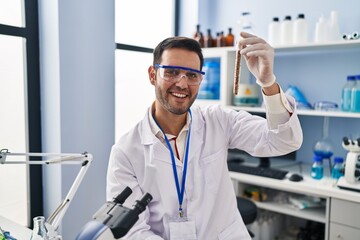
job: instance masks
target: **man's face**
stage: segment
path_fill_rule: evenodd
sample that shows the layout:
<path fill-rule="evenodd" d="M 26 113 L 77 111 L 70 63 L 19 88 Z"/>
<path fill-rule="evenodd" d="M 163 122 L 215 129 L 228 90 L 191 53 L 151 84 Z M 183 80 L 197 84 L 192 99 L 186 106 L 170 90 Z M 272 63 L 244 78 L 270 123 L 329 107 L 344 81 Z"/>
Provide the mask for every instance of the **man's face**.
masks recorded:
<path fill-rule="evenodd" d="M 180 78 L 180 80 L 176 82 L 170 82 L 163 79 L 160 75 L 160 69 L 156 69 L 150 66 L 149 71 L 149 75 L 151 82 L 155 87 L 156 97 L 156 104 L 160 104 L 163 109 L 174 114 L 180 115 L 186 113 L 195 100 L 197 96 L 200 85 L 188 85 L 188 78 L 184 76 Z M 160 65 L 173 66 L 177 66 L 194 69 L 196 70 L 200 70 L 200 60 L 197 54 L 193 52 L 183 49 L 169 49 L 164 51 L 162 56 Z"/>

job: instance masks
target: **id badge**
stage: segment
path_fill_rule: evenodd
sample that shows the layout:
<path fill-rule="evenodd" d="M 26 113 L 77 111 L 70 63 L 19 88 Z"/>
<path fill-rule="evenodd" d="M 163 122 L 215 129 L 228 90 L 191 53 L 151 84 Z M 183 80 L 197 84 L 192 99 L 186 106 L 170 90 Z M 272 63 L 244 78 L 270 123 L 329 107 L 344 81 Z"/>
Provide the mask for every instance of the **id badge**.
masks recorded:
<path fill-rule="evenodd" d="M 170 220 L 169 224 L 170 234 L 170 240 L 197 240 L 196 232 L 195 221 L 185 217 L 179 218 L 181 217 L 177 217 Z"/>

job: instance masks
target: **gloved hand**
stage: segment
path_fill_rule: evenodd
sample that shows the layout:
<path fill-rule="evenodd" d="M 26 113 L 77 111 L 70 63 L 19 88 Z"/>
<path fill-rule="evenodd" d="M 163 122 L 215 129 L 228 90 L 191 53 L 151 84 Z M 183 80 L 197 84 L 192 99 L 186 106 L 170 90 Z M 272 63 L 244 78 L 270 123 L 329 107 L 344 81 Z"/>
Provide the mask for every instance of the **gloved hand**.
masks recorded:
<path fill-rule="evenodd" d="M 263 87 L 269 87 L 275 83 L 276 79 L 273 73 L 274 53 L 274 49 L 263 39 L 251 34 L 244 32 L 240 33 L 241 38 L 237 44 L 237 48 L 241 49 L 240 54 L 243 55 L 246 60 L 247 65 L 250 71 L 256 78 L 256 83 Z"/>

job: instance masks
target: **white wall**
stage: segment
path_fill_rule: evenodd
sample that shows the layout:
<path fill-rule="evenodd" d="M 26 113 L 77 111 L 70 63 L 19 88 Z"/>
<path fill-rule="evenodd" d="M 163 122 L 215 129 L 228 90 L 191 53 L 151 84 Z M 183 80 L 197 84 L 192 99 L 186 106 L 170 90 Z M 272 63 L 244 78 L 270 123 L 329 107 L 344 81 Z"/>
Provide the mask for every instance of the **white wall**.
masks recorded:
<path fill-rule="evenodd" d="M 81 0 L 75 1 L 69 0 L 55 1 L 39 0 L 40 26 L 41 89 L 43 140 L 43 152 L 81 153 L 86 151 L 94 155 L 93 162 L 65 216 L 62 225 L 62 235 L 64 239 L 74 239 L 81 228 L 105 202 L 105 187 L 107 163 L 111 147 L 114 141 L 114 54 L 115 50 L 114 35 L 114 1 L 88 0 Z M 45 213 L 47 217 L 66 195 L 78 171 L 77 167 L 59 167 L 45 171 L 44 187 Z"/>

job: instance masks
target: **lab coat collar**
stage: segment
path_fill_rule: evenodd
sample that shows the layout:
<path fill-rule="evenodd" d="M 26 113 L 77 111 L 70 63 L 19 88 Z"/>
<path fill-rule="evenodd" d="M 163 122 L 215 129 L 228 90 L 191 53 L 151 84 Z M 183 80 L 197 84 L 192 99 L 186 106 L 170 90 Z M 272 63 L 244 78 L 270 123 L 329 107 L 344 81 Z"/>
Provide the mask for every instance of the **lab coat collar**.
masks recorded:
<path fill-rule="evenodd" d="M 148 110 L 141 124 L 141 143 L 144 145 L 153 145 L 153 150 L 154 158 L 158 159 L 171 164 L 171 160 L 167 151 L 162 150 L 167 147 L 156 137 L 152 131 L 150 121 L 149 123 L 150 111 Z M 192 121 L 191 132 L 189 158 L 189 163 L 193 161 L 193 159 L 199 158 L 200 154 L 201 147 L 203 144 L 203 140 L 204 122 L 201 116 L 201 112 L 199 107 L 191 107 L 192 115 Z M 176 164 L 182 167 L 182 162 L 178 161 L 177 160 Z"/>

